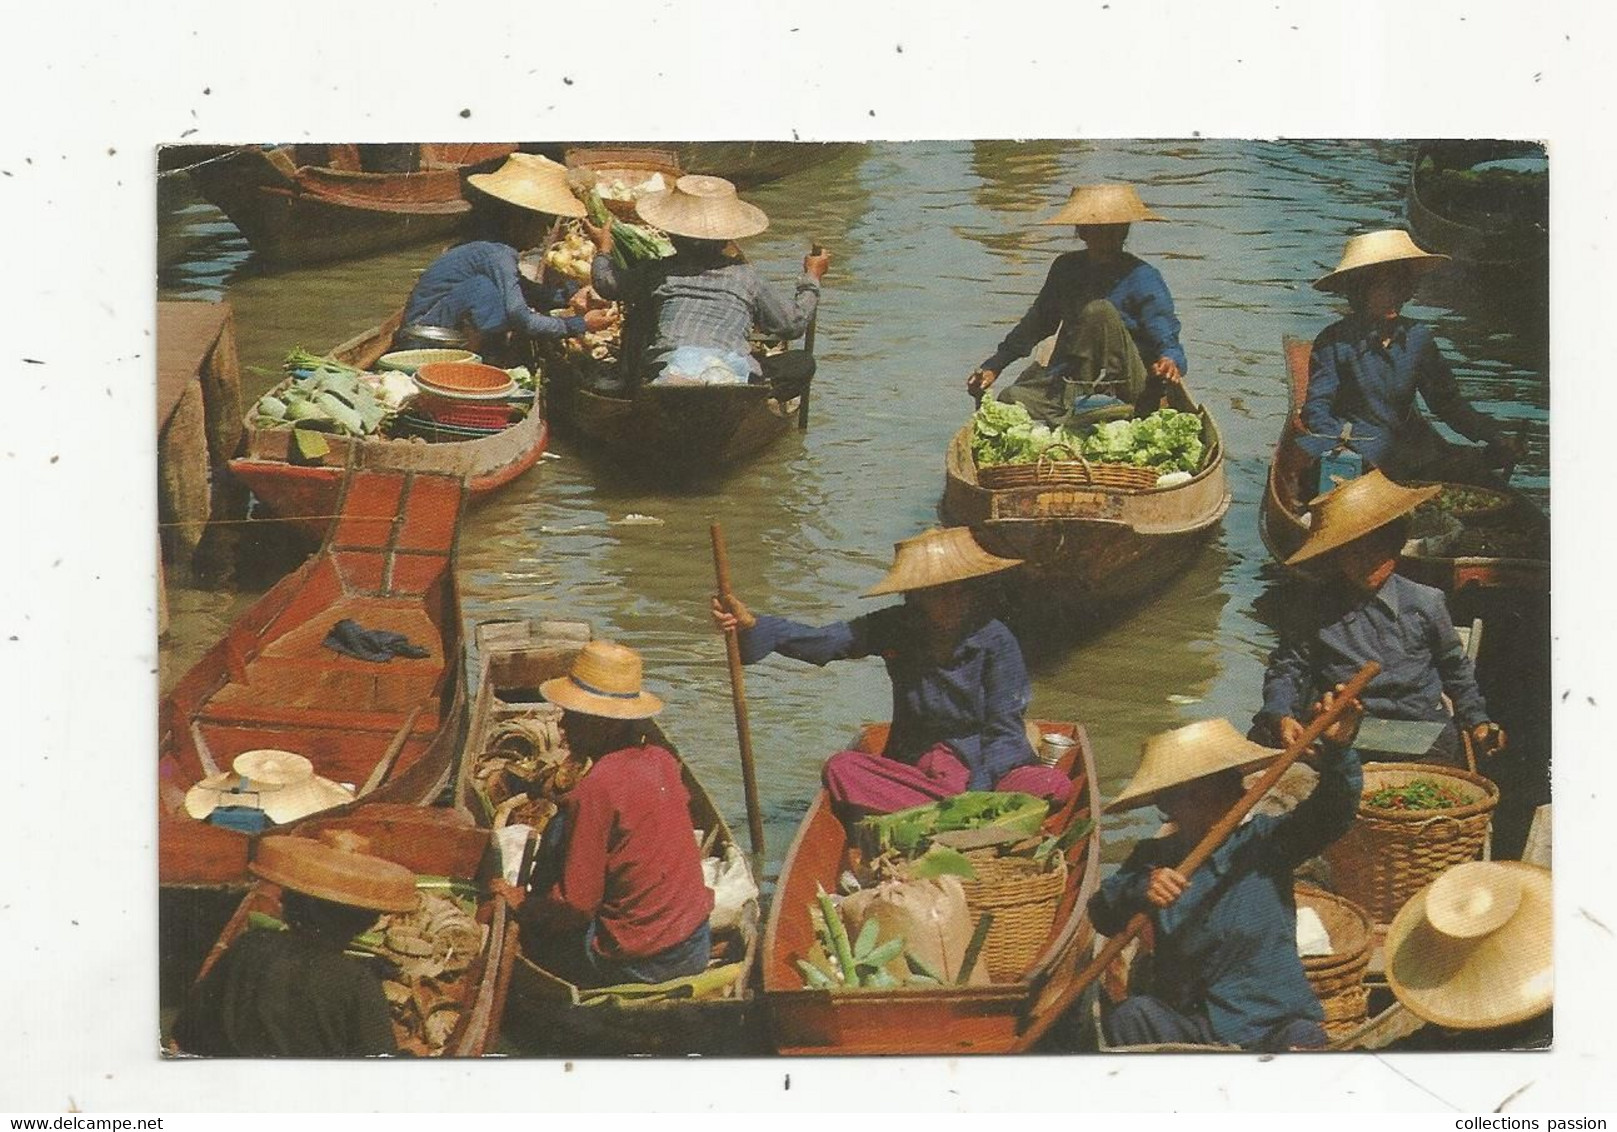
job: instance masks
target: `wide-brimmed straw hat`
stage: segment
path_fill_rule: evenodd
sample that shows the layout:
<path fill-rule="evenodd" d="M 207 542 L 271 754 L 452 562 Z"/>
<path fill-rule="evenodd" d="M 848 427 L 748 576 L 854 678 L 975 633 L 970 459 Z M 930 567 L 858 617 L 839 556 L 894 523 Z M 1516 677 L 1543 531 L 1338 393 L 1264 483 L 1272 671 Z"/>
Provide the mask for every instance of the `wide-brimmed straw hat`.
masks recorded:
<path fill-rule="evenodd" d="M 575 658 L 568 675 L 542 682 L 539 690 L 546 700 L 566 710 L 607 718 L 632 720 L 651 717 L 663 709 L 663 700 L 642 688 L 642 660 L 635 650 L 613 642 L 598 640 L 587 643 Z"/>
<path fill-rule="evenodd" d="M 1352 237 L 1346 243 L 1341 260 L 1335 269 L 1315 282 L 1313 286 L 1317 290 L 1338 292 L 1343 290 L 1349 274 L 1382 264 L 1403 262 L 1418 271 L 1428 270 L 1450 258 L 1446 255 L 1426 252 L 1419 248 L 1406 231 L 1396 229 L 1376 231 Z"/>
<path fill-rule="evenodd" d="M 639 199 L 636 206 L 639 216 L 647 223 L 668 233 L 693 239 L 730 240 L 753 236 L 768 229 L 768 216 L 760 209 L 739 199 L 734 184 L 722 178 L 693 174 L 679 177 L 672 189 L 645 195 Z"/>
<path fill-rule="evenodd" d="M 1093 225 L 1124 224 L 1140 221 L 1159 221 L 1163 219 L 1148 209 L 1133 186 L 1128 184 L 1104 183 L 1078 186 L 1073 189 L 1066 203 L 1052 216 L 1037 223 L 1047 225 Z"/>
<path fill-rule="evenodd" d="M 1333 551 L 1398 519 L 1441 492 L 1442 486 L 1406 487 L 1395 483 L 1377 468 L 1346 482 L 1310 502 L 1310 528 L 1306 540 L 1286 561 L 1286 566 L 1294 566 Z"/>
<path fill-rule="evenodd" d="M 310 761 L 302 755 L 277 749 L 256 749 L 239 754 L 233 762 L 231 771 L 206 776 L 186 793 L 184 809 L 193 819 L 204 820 L 219 806 L 239 806 L 261 810 L 273 823 L 282 824 L 354 801 L 355 794 L 346 787 L 316 774 Z"/>
<path fill-rule="evenodd" d="M 868 597 L 899 593 L 943 585 L 1001 572 L 1022 564 L 1022 560 L 999 557 L 983 549 L 966 527 L 934 528 L 895 544 L 894 562 L 882 580 L 862 595 Z"/>
<path fill-rule="evenodd" d="M 1106 807 L 1106 812 L 1116 812 L 1154 803 L 1164 791 L 1229 769 L 1245 773 L 1270 763 L 1282 754 L 1280 750 L 1265 747 L 1248 740 L 1226 719 L 1219 718 L 1201 721 L 1150 737 L 1142 745 L 1141 762 L 1129 784 Z"/>
<path fill-rule="evenodd" d="M 414 872 L 402 865 L 367 853 L 368 841 L 351 831 L 327 831 L 319 839 L 274 835 L 259 839 L 249 869 L 258 876 L 292 890 L 329 901 L 380 912 L 410 912 L 418 906 Z"/>
<path fill-rule="evenodd" d="M 1409 900 L 1397 914 L 1387 932 L 1385 949 L 1388 984 L 1405 1007 L 1427 1021 L 1455 1029 L 1483 1029 L 1520 1023 L 1547 1010 L 1553 1002 L 1552 875 L 1542 868 L 1517 862 L 1475 861 L 1454 866 Z"/>
<path fill-rule="evenodd" d="M 491 196 L 522 208 L 551 215 L 578 218 L 586 215 L 586 206 L 569 190 L 566 167 L 539 155 L 513 153 L 496 172 L 470 175 L 467 180 L 470 185 Z"/>

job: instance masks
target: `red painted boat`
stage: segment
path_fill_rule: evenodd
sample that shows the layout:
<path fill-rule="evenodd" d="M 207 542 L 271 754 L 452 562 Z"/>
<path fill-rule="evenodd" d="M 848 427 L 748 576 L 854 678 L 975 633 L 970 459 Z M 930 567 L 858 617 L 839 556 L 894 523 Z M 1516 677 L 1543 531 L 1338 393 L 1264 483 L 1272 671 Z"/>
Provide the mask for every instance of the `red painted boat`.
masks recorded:
<path fill-rule="evenodd" d="M 163 887 L 228 888 L 245 886 L 253 836 L 192 819 L 182 807 L 187 789 L 249 749 L 274 748 L 302 754 L 327 779 L 361 788 L 362 796 L 343 812 L 382 802 L 427 805 L 446 785 L 465 730 L 464 670 L 454 556 L 465 492 L 458 478 L 430 474 L 354 472 L 345 482 L 336 520 L 320 552 L 269 590 L 179 682 L 159 706 L 159 874 Z M 398 631 L 429 652 L 423 659 L 397 657 L 382 665 L 327 650 L 321 643 L 335 622 L 349 618 L 365 628 Z"/>
<path fill-rule="evenodd" d="M 290 459 L 291 430 L 256 428 L 254 412 L 249 412 L 245 424 L 245 454 L 229 462 L 230 469 L 276 517 L 288 520 L 310 538 L 321 538 L 334 512 L 345 467 L 381 471 L 419 471 L 463 477 L 473 500 L 504 486 L 535 465 L 548 445 L 549 433 L 542 400 L 536 396 L 521 420 L 498 432 L 464 439 L 422 443 L 417 440 L 325 436 L 330 450 L 319 465 L 294 464 Z M 403 315 L 402 309 L 391 318 L 336 347 L 329 355 L 338 361 L 364 369 L 372 368 L 390 347 Z"/>
<path fill-rule="evenodd" d="M 1031 967 L 1016 981 L 970 986 L 844 991 L 806 988 L 794 961 L 809 954 L 816 940 L 808 910 L 819 888 L 834 892 L 847 842 L 845 830 L 823 789 L 807 813 L 785 860 L 771 908 L 764 941 L 763 977 L 775 1048 L 785 1054 L 871 1055 L 876 1054 L 944 1055 L 1025 1052 L 1043 1036 L 1067 1004 L 1067 993 L 1090 956 L 1094 936 L 1086 907 L 1100 880 L 1100 837 L 1095 824 L 1067 850 L 1068 875 L 1048 941 Z M 1042 722 L 1041 731 L 1068 735 L 1076 740 L 1060 765 L 1075 785 L 1070 802 L 1046 819 L 1044 831 L 1057 834 L 1079 821 L 1098 819 L 1100 807 L 1093 754 L 1082 726 L 1072 723 Z M 887 724 L 866 727 L 858 748 L 875 753 L 885 745 Z"/>

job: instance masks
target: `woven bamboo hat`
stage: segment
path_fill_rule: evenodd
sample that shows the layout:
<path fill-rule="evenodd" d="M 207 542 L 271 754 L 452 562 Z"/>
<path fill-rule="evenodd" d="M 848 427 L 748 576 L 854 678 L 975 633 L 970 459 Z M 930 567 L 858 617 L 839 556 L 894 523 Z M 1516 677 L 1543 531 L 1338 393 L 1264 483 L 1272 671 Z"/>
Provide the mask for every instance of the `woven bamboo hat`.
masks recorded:
<path fill-rule="evenodd" d="M 1141 762 L 1129 784 L 1105 807 L 1107 812 L 1117 812 L 1154 803 L 1166 790 L 1227 770 L 1246 772 L 1257 769 L 1279 757 L 1282 752 L 1249 741 L 1225 718 L 1200 721 L 1150 737 L 1142 745 Z"/>
<path fill-rule="evenodd" d="M 257 749 L 241 753 L 233 762 L 231 771 L 206 776 L 187 792 L 184 804 L 187 814 L 199 820 L 205 819 L 219 806 L 242 806 L 259 809 L 274 823 L 283 824 L 354 801 L 355 794 L 346 787 L 316 774 L 310 761 L 302 755 L 277 749 Z"/>
<path fill-rule="evenodd" d="M 753 236 L 766 230 L 770 224 L 767 215 L 760 209 L 739 199 L 734 184 L 722 178 L 693 174 L 679 177 L 672 189 L 644 195 L 636 204 L 639 216 L 647 223 L 668 233 L 694 239 L 729 240 Z"/>
<path fill-rule="evenodd" d="M 519 207 L 551 215 L 570 217 L 586 216 L 586 207 L 569 189 L 565 167 L 540 155 L 513 153 L 496 172 L 470 175 L 467 183 L 483 192 Z"/>
<path fill-rule="evenodd" d="M 1133 185 L 1103 183 L 1077 186 L 1073 189 L 1068 200 L 1056 214 L 1037 223 L 1048 225 L 1091 225 L 1124 224 L 1140 221 L 1159 221 L 1164 219 L 1147 209 Z"/>
<path fill-rule="evenodd" d="M 1409 900 L 1393 919 L 1386 936 L 1387 975 L 1392 991 L 1409 1010 L 1427 1021 L 1455 1029 L 1484 1029 L 1526 1021 L 1552 1006 L 1553 996 L 1552 885 L 1548 870 L 1518 862 L 1475 861 L 1454 866 Z"/>
<path fill-rule="evenodd" d="M 933 587 L 997 573 L 1022 564 L 1022 560 L 999 557 L 984 550 L 965 526 L 933 529 L 895 544 L 894 562 L 883 579 L 861 596 L 872 597 Z"/>
<path fill-rule="evenodd" d="M 1342 484 L 1324 495 L 1310 501 L 1311 526 L 1307 538 L 1285 564 L 1290 567 L 1316 558 L 1356 540 L 1411 512 L 1422 503 L 1437 496 L 1442 490 L 1440 485 L 1412 488 L 1396 484 L 1377 469 Z"/>
<path fill-rule="evenodd" d="M 418 906 L 414 874 L 407 867 L 367 853 L 368 841 L 352 831 L 327 831 L 319 839 L 274 835 L 259 839 L 249 868 L 255 875 L 307 895 L 355 907 L 384 912 L 409 912 Z"/>
<path fill-rule="evenodd" d="M 611 719 L 647 719 L 663 709 L 662 699 L 642 689 L 642 660 L 635 650 L 610 641 L 598 640 L 587 643 L 575 658 L 568 675 L 542 682 L 540 692 L 547 700 L 563 709 Z"/>
<path fill-rule="evenodd" d="M 1451 257 L 1440 254 L 1426 252 L 1419 248 L 1405 230 L 1392 229 L 1368 233 L 1350 238 L 1346 243 L 1341 260 L 1335 269 L 1315 282 L 1314 288 L 1323 291 L 1341 292 L 1350 273 L 1382 264 L 1404 262 L 1419 271 L 1429 270 Z"/>

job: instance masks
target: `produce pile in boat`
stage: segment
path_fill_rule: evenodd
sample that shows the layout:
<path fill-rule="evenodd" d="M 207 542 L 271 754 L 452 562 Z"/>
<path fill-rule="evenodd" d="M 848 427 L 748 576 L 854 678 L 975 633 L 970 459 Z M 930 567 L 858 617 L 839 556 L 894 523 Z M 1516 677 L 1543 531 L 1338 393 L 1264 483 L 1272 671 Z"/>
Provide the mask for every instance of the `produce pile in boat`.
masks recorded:
<path fill-rule="evenodd" d="M 1364 804 L 1368 807 L 1377 809 L 1407 811 L 1421 811 L 1447 809 L 1470 804 L 1474 799 L 1464 796 L 1452 789 L 1427 779 L 1415 779 L 1401 786 L 1389 786 L 1368 794 L 1364 798 Z"/>
<path fill-rule="evenodd" d="M 1178 473 L 1193 474 L 1199 470 L 1204 453 L 1201 416 L 1164 407 L 1145 417 L 1103 422 L 1076 432 L 1035 422 L 1024 406 L 985 398 L 972 418 L 972 452 L 978 467 L 1036 462 L 1042 457 L 1067 461 L 1078 455 L 1092 462 L 1150 467 L 1165 474 Z"/>
<path fill-rule="evenodd" d="M 551 704 L 537 704 L 523 709 L 523 714 L 499 723 L 473 764 L 472 779 L 474 790 L 496 828 L 525 823 L 541 833 L 558 810 L 560 798 L 575 786 L 592 766 L 591 760 L 576 761 L 559 726 L 563 710 Z"/>

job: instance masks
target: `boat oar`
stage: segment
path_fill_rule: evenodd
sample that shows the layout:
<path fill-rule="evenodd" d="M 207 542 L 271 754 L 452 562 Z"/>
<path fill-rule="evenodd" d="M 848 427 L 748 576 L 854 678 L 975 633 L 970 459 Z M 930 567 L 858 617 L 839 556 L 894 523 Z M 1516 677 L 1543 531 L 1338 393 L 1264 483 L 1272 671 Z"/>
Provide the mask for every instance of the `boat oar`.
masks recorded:
<path fill-rule="evenodd" d="M 1314 718 L 1305 728 L 1301 736 L 1272 763 L 1227 814 L 1217 822 L 1176 868 L 1188 880 L 1238 827 L 1245 816 L 1269 791 L 1285 773 L 1353 704 L 1380 670 L 1379 664 L 1372 661 L 1366 663 L 1343 687 L 1331 707 Z M 1149 916 L 1142 912 L 1134 914 L 1122 931 L 1111 937 L 1096 957 L 1057 995 L 1047 1003 L 1039 1002 L 1039 1015 L 1052 1019 L 1059 1016 L 1093 983 L 1101 977 L 1129 944 L 1151 924 Z M 1031 1015 L 1022 1019 L 1023 1028 L 1032 1025 L 1035 1020 Z M 1036 995 L 1030 1001 L 1037 1002 L 1040 996 Z"/>
<path fill-rule="evenodd" d="M 812 377 L 800 396 L 797 418 L 797 426 L 801 432 L 807 428 L 810 393 L 812 386 Z M 812 358 L 814 352 L 818 312 L 818 304 L 809 321 L 804 337 L 804 351 Z M 822 255 L 824 251 L 823 245 L 816 243 L 811 246 L 810 257 Z"/>
<path fill-rule="evenodd" d="M 751 847 L 760 876 L 765 850 L 763 825 L 757 788 L 741 660 L 738 630 L 733 628 L 725 632 L 726 646 L 735 721 L 741 759 Z M 727 553 L 721 526 L 715 522 L 710 528 L 717 586 L 721 598 L 727 604 L 731 596 Z"/>
<path fill-rule="evenodd" d="M 356 798 L 364 798 L 377 789 L 390 773 L 412 732 L 416 721 L 422 710 L 422 704 L 417 704 L 412 710 L 365 782 L 356 793 Z"/>

